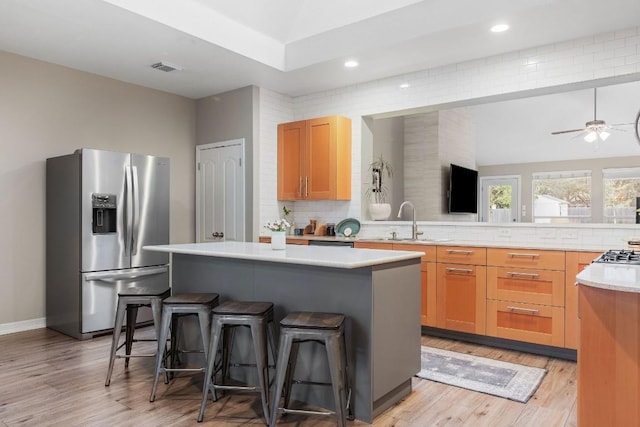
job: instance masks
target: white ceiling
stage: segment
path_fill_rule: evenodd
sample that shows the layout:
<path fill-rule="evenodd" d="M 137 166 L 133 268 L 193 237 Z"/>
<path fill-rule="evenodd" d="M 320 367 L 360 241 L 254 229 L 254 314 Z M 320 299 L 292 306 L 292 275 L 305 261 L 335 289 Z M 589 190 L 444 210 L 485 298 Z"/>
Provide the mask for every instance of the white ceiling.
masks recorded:
<path fill-rule="evenodd" d="M 610 132 L 612 136 L 597 145 L 584 142 L 582 133 L 578 132 L 551 136 L 551 132 L 584 128 L 586 122 L 594 119 L 594 89 L 587 89 L 525 98 L 466 107 L 472 115 L 476 140 L 476 160 L 478 166 L 549 161 L 635 156 L 640 156 L 640 145 L 636 139 L 632 123 L 640 110 L 640 81 L 597 88 L 597 119 L 604 120 L 608 125 L 625 124 Z"/>
<path fill-rule="evenodd" d="M 640 0 L 393 0 L 274 0 L 0 0 L 0 49 L 128 82 L 193 98 L 199 98 L 253 84 L 294 96 L 345 86 L 443 65 L 635 26 L 640 22 Z M 149 68 L 159 60 L 184 67 L 182 71 L 165 73 Z M 487 30 L 492 24 L 507 21 L 512 27 L 507 33 L 493 34 Z M 342 64 L 348 58 L 356 58 L 361 64 L 357 69 L 345 69 Z"/>

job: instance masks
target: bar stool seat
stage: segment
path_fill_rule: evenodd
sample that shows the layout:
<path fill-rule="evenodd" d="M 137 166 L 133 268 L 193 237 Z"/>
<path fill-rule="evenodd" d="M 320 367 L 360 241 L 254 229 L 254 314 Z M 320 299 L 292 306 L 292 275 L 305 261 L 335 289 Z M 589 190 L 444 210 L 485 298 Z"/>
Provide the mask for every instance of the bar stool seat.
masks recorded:
<path fill-rule="evenodd" d="M 132 354 L 133 342 L 150 341 L 156 341 L 159 335 L 162 300 L 166 298 L 170 295 L 170 288 L 157 289 L 142 287 L 125 288 L 118 292 L 117 305 L 112 340 L 108 370 L 105 382 L 105 386 L 109 386 L 113 370 L 114 364 L 116 358 L 125 358 L 125 368 L 129 367 L 129 361 L 131 357 L 155 357 L 156 353 L 144 353 Z M 135 328 L 138 310 L 141 307 L 151 307 L 155 332 L 155 339 L 134 339 Z M 125 315 L 126 313 L 125 341 L 120 345 L 120 339 L 122 328 L 124 324 Z M 125 345 L 125 354 L 123 355 L 116 353 Z"/>
<path fill-rule="evenodd" d="M 178 317 L 189 315 L 197 315 L 199 323 L 204 355 L 206 361 L 209 347 L 209 335 L 212 309 L 218 304 L 219 295 L 215 293 L 189 293 L 173 295 L 163 300 L 162 308 L 162 316 L 158 341 L 158 351 L 156 355 L 155 373 L 150 398 L 150 403 L 155 400 L 158 378 L 161 373 L 180 372 L 204 372 L 206 362 L 200 368 L 175 368 L 175 361 L 178 351 Z M 171 335 L 170 364 L 167 368 L 167 359 L 160 350 L 166 347 L 170 329 Z"/>
<path fill-rule="evenodd" d="M 354 419 L 351 410 L 351 390 L 349 381 L 344 328 L 345 317 L 343 314 L 314 312 L 293 312 L 280 321 L 280 334 L 279 353 L 276 365 L 276 372 L 275 385 L 269 426 L 276 426 L 278 411 L 284 414 L 293 413 L 311 415 L 336 415 L 338 426 L 343 427 L 346 423 L 346 419 Z M 298 352 L 299 344 L 309 341 L 319 342 L 325 346 L 328 358 L 331 383 L 335 405 L 335 411 L 317 411 L 288 408 Z M 279 408 L 279 402 L 284 388 L 284 399 L 283 406 Z"/>
<path fill-rule="evenodd" d="M 202 422 L 203 420 L 209 392 L 211 392 L 213 401 L 217 401 L 217 390 L 235 390 L 256 392 L 260 393 L 265 421 L 269 422 L 269 382 L 267 346 L 270 346 L 274 363 L 277 357 L 272 329 L 273 319 L 273 304 L 269 302 L 228 301 L 214 308 L 209 352 L 198 422 Z M 229 353 L 233 341 L 229 337 L 228 333 L 238 326 L 250 327 L 255 356 L 258 379 L 258 385 L 235 385 L 223 384 L 227 376 L 230 357 Z M 222 341 L 221 358 L 220 362 L 216 368 L 216 355 L 221 341 Z M 218 370 L 222 370 L 220 383 L 215 381 Z"/>

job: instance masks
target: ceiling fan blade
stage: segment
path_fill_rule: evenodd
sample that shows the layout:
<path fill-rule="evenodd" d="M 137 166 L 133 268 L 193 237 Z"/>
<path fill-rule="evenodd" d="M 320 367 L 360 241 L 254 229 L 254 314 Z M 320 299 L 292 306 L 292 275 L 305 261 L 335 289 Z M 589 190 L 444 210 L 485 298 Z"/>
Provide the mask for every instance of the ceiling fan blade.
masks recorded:
<path fill-rule="evenodd" d="M 582 129 L 578 129 L 568 130 L 552 132 L 551 134 L 554 135 L 569 133 L 576 132 L 580 132 L 585 130 L 583 127 Z"/>
<path fill-rule="evenodd" d="M 617 123 L 619 124 L 614 124 L 608 125 L 611 127 L 629 126 L 632 126 L 636 124 L 634 123 Z"/>

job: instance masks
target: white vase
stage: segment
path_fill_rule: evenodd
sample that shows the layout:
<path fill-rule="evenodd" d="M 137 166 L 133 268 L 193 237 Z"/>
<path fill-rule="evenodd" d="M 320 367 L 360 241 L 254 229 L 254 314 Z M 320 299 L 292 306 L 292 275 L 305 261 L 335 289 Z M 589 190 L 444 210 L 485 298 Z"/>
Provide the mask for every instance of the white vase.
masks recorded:
<path fill-rule="evenodd" d="M 286 247 L 286 232 L 284 231 L 272 231 L 271 236 L 271 248 L 274 250 L 284 250 Z"/>
<path fill-rule="evenodd" d="M 388 218 L 391 213 L 391 205 L 388 203 L 370 203 L 369 206 L 369 212 L 372 220 L 384 220 L 388 219 Z"/>

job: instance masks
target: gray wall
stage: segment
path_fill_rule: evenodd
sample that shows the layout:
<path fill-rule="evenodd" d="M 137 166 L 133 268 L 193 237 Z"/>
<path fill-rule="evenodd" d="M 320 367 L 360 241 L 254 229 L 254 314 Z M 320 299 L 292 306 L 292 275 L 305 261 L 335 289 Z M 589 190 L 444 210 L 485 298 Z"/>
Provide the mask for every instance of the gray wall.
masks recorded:
<path fill-rule="evenodd" d="M 2 227 L 0 250 L 0 329 L 3 324 L 25 321 L 37 321 L 45 316 L 44 307 L 45 285 L 45 158 L 71 153 L 81 147 L 152 154 L 171 158 L 171 211 L 170 238 L 172 243 L 192 242 L 194 235 L 194 167 L 196 105 L 193 100 L 34 60 L 0 51 L 1 86 L 0 93 L 0 143 L 4 152 L 0 159 L 0 223 Z"/>
<path fill-rule="evenodd" d="M 479 167 L 479 177 L 486 177 L 509 175 L 517 175 L 521 177 L 521 204 L 526 206 L 526 216 L 521 217 L 521 222 L 532 222 L 532 173 L 537 172 L 568 171 L 575 170 L 592 170 L 592 191 L 591 195 L 592 207 L 603 206 L 602 169 L 615 168 L 636 167 L 640 166 L 640 157 L 634 157 L 622 157 L 598 159 L 587 159 L 553 162 L 509 164 Z M 592 209 L 592 223 L 601 223 L 603 211 L 597 209 Z"/>
<path fill-rule="evenodd" d="M 259 192 L 253 190 L 258 188 L 257 175 L 254 176 L 254 165 L 259 165 L 259 150 L 258 144 L 254 142 L 259 140 L 259 89 L 253 85 L 244 88 L 200 99 L 196 102 L 197 108 L 197 128 L 196 139 L 198 145 L 244 138 L 245 142 L 245 172 L 245 207 L 246 213 L 245 218 L 246 240 L 250 241 L 258 234 L 253 225 L 258 223 Z"/>
<path fill-rule="evenodd" d="M 401 117 L 373 120 L 373 160 L 377 159 L 380 155 L 391 164 L 393 171 L 393 178 L 388 178 L 385 174 L 383 177 L 383 185 L 387 187 L 387 202 L 391 204 L 391 216 L 388 220 L 394 220 L 400 205 L 404 199 L 404 190 L 403 186 L 404 178 L 404 160 L 403 156 L 404 136 L 404 125 L 402 116 Z M 367 165 L 366 170 L 363 166 L 363 173 L 370 184 L 371 182 L 371 171 Z"/>

